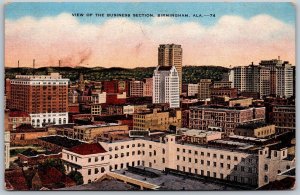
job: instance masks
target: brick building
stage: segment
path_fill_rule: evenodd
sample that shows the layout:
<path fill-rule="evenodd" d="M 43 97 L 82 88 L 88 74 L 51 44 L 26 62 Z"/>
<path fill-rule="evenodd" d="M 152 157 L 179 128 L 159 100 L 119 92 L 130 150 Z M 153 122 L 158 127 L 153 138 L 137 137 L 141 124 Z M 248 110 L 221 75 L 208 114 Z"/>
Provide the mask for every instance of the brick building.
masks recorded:
<path fill-rule="evenodd" d="M 11 108 L 19 110 L 25 112 L 29 114 L 31 118 L 31 124 L 35 127 L 40 127 L 44 126 L 48 124 L 68 124 L 68 87 L 69 79 L 63 79 L 59 73 L 52 73 L 49 75 L 17 75 L 16 78 L 11 80 Z"/>
<path fill-rule="evenodd" d="M 227 134 L 230 134 L 234 132 L 234 130 L 238 124 L 249 123 L 247 122 L 265 121 L 265 107 L 252 108 L 236 107 L 230 107 L 208 106 L 202 106 L 200 107 L 192 107 L 190 110 L 189 128 L 193 128 L 203 130 L 216 130 L 224 132 Z"/>

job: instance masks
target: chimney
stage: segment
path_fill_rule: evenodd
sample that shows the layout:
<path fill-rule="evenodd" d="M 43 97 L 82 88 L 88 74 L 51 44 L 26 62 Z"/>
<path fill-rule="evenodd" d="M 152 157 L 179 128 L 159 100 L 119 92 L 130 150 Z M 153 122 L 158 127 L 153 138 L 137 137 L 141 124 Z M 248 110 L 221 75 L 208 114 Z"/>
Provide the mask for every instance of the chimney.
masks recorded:
<path fill-rule="evenodd" d="M 252 65 L 254 65 L 254 62 L 252 62 Z"/>
<path fill-rule="evenodd" d="M 19 59 L 18 61 L 18 69 L 19 67 Z"/>
<path fill-rule="evenodd" d="M 59 69 L 61 66 L 61 60 L 57 61 L 59 62 Z"/>
<path fill-rule="evenodd" d="M 33 69 L 35 69 L 35 59 L 33 59 Z"/>

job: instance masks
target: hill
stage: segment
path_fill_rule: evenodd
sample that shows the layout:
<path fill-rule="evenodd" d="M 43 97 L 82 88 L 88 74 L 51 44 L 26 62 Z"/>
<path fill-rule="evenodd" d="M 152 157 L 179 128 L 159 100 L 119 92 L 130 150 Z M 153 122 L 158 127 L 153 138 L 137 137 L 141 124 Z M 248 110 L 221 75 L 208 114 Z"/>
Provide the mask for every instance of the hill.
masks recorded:
<path fill-rule="evenodd" d="M 26 68 L 5 68 L 5 77 L 10 79 L 15 78 L 15 75 L 20 74 L 43 74 L 47 74 L 53 72 L 60 72 L 64 78 L 68 78 L 72 81 L 78 80 L 80 73 L 84 73 L 84 78 L 88 80 L 99 81 L 114 79 L 126 80 L 133 79 L 140 80 L 144 78 L 152 77 L 155 67 L 142 67 L 130 69 L 114 67 L 112 68 L 95 67 L 97 68 L 78 67 L 74 68 L 70 67 L 43 67 L 38 69 Z M 217 66 L 183 66 L 183 83 L 197 83 L 201 79 L 208 79 L 219 80 L 222 78 L 222 74 L 228 72 L 228 68 Z"/>

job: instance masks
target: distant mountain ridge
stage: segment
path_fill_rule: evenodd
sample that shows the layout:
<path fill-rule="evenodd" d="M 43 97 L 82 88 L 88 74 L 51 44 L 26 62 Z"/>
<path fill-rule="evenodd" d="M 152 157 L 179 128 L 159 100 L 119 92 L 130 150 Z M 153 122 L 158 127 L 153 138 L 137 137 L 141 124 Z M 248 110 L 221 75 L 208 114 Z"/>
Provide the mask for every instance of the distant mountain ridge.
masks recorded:
<path fill-rule="evenodd" d="M 35 69 L 25 67 L 19 68 L 12 68 L 8 67 L 10 68 L 5 68 L 5 77 L 10 79 L 15 78 L 15 75 L 20 74 L 24 74 L 28 75 L 33 74 L 48 74 L 52 72 L 60 72 L 64 78 L 68 78 L 72 81 L 78 80 L 80 73 L 84 74 L 84 79 L 88 80 L 99 81 L 115 79 L 124 80 L 136 79 L 137 80 L 143 80 L 141 79 L 152 77 L 155 67 L 143 67 L 131 68 L 111 67 L 113 68 L 95 67 L 91 68 L 85 67 L 43 67 Z M 200 79 L 204 79 L 221 80 L 223 73 L 228 72 L 229 68 L 218 66 L 183 66 L 183 83 L 198 83 Z"/>

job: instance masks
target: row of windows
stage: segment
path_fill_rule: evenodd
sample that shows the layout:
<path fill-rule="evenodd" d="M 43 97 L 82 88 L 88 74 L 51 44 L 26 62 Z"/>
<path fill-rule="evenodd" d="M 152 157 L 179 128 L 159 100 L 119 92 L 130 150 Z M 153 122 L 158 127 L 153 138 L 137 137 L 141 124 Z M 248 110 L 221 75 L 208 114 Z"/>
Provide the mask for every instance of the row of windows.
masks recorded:
<path fill-rule="evenodd" d="M 223 172 L 222 174 L 221 172 L 218 176 L 216 172 L 212 172 L 212 173 L 209 171 L 199 170 L 199 173 L 197 169 L 192 170 L 192 168 L 186 168 L 185 166 L 179 167 L 181 166 L 177 165 L 177 170 L 191 173 L 198 174 L 204 176 L 212 177 L 216 178 L 225 179 Z M 237 182 L 246 183 L 255 184 L 255 179 L 247 177 L 232 176 L 228 175 L 226 176 L 226 180 L 231 180 Z"/>
<path fill-rule="evenodd" d="M 205 155 L 205 152 L 201 152 L 195 151 L 184 149 L 180 150 L 180 148 L 177 148 L 177 152 L 179 152 L 191 154 L 193 153 L 195 155 L 199 155 L 209 157 L 217 158 L 218 155 L 217 154 L 208 152 Z M 234 156 L 226 155 L 226 159 L 229 160 L 231 160 L 238 161 L 238 157 L 236 156 Z M 221 154 L 219 156 L 220 159 L 224 159 L 225 157 L 225 155 Z M 248 162 L 253 162 L 253 159 L 250 159 L 249 157 Z M 241 160 L 242 162 L 245 161 L 245 158 L 242 157 Z M 179 158 L 179 156 L 176 157 Z"/>

